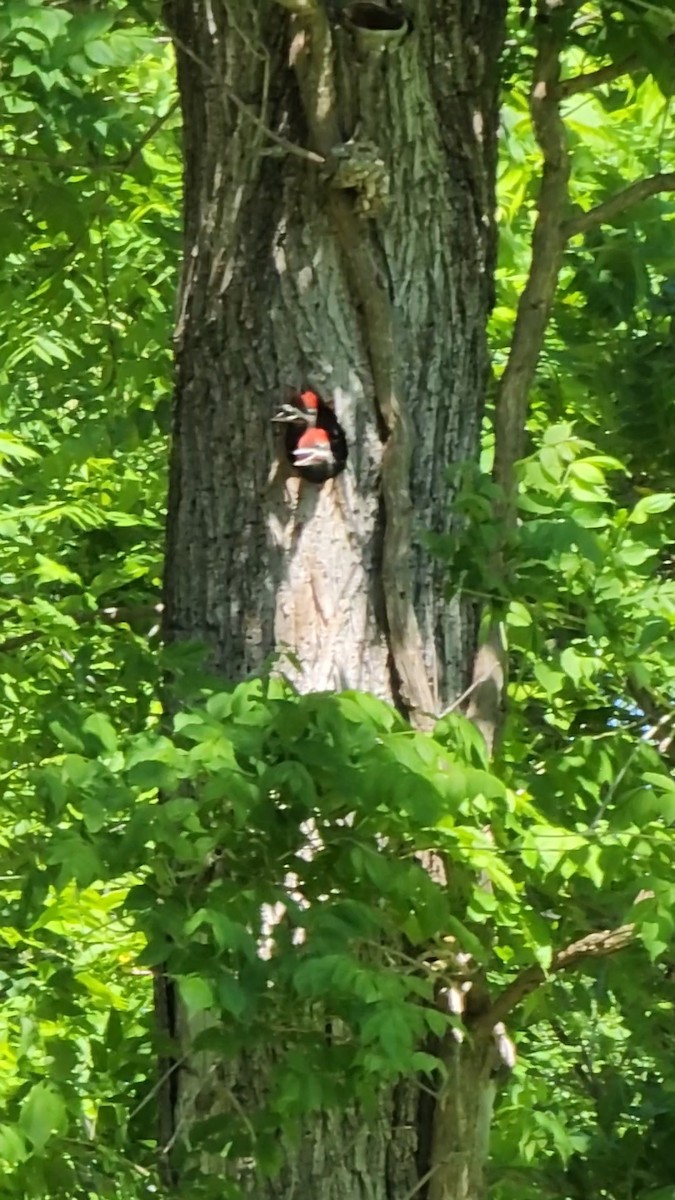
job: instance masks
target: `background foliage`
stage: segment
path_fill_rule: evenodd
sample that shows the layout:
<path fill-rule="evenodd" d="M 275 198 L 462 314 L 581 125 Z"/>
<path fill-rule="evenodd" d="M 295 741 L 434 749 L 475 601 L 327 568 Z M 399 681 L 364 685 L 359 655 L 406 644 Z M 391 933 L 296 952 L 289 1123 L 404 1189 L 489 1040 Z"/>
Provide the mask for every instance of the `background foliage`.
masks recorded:
<path fill-rule="evenodd" d="M 173 304 L 179 248 L 180 162 L 172 62 L 166 36 L 137 5 L 54 5 L 42 0 L 7 0 L 0 15 L 0 533 L 0 772 L 2 776 L 0 909 L 0 1197 L 141 1196 L 156 1188 L 154 1106 L 158 1044 L 151 1017 L 152 967 L 168 960 L 207 1054 L 254 1053 L 270 1034 L 283 1045 L 270 1103 L 258 1114 L 230 1118 L 230 1150 L 276 1168 L 279 1127 L 291 1137 L 303 1112 L 371 1094 L 381 1074 L 420 1071 L 439 1083 L 432 1037 L 447 1023 L 433 1005 L 434 988 L 450 982 L 455 949 L 467 949 L 486 966 L 495 989 L 591 930 L 636 922 L 634 947 L 579 973 L 555 976 L 526 1001 L 514 1026 L 520 1061 L 502 1093 L 493 1142 L 493 1195 L 498 1198 L 607 1196 L 611 1200 L 672 1200 L 674 1095 L 672 1018 L 673 784 L 671 754 L 675 602 L 672 572 L 673 370 L 673 201 L 656 196 L 570 246 L 532 400 L 528 454 L 521 467 L 521 524 L 509 552 L 510 576 L 496 581 L 483 569 L 493 543 L 490 421 L 480 473 L 467 470 L 459 500 L 467 516 L 467 546 L 433 545 L 448 562 L 448 578 L 504 612 L 512 664 L 508 726 L 498 762 L 489 770 L 476 734 L 455 712 L 440 720 L 433 738 L 411 733 L 385 705 L 355 694 L 299 697 L 285 683 L 262 679 L 224 691 L 200 673 L 198 652 L 162 653 L 157 638 Z M 670 113 L 672 6 L 588 6 L 573 29 L 564 68 L 571 75 L 639 51 L 648 68 L 566 102 L 575 204 L 588 209 L 633 179 L 673 167 Z M 514 21 L 507 53 L 499 189 L 501 252 L 492 334 L 496 375 L 502 370 L 526 273 L 540 164 L 527 110 L 531 25 Z M 460 898 L 431 883 L 413 856 L 430 845 L 443 847 L 467 884 Z M 159 679 L 168 665 L 187 701 L 174 729 L 160 728 Z M 397 961 L 380 943 L 392 931 L 404 932 L 410 952 Z M 222 1129 L 195 1130 L 198 1148 L 222 1151 Z M 303 858 L 300 824 L 321 834 L 316 854 Z M 337 1032 L 330 1043 L 315 1033 L 327 1023 Z"/>
<path fill-rule="evenodd" d="M 181 171 L 172 56 L 164 31 L 140 23 L 130 5 L 59 6 L 27 0 L 9 0 L 0 13 L 0 313 L 0 614 L 0 769 L 4 786 L 0 833 L 3 857 L 0 929 L 0 1194 L 9 1196 L 145 1195 L 155 1127 L 147 1098 L 154 1074 L 149 972 L 136 962 L 144 940 L 133 932 L 123 909 L 129 880 L 93 870 L 96 820 L 89 812 L 84 839 L 64 833 L 61 861 L 38 848 L 61 818 L 42 781 L 61 768 L 63 749 L 89 719 L 89 747 L 102 710 L 126 727 L 141 728 L 157 713 L 156 605 L 159 599 L 166 442 L 171 385 L 170 336 L 179 244 Z"/>

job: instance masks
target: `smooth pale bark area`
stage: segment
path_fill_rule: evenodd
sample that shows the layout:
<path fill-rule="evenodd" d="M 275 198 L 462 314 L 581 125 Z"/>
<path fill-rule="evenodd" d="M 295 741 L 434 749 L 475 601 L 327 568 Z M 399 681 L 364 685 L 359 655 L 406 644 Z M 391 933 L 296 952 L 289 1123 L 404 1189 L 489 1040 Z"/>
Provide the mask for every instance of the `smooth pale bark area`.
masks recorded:
<path fill-rule="evenodd" d="M 185 258 L 177 325 L 177 389 L 169 506 L 165 599 L 167 638 L 205 641 L 217 670 L 230 681 L 257 671 L 270 652 L 290 647 L 301 669 L 284 666 L 302 689 L 363 688 L 418 716 L 448 704 L 466 687 L 476 638 L 471 606 L 446 598 L 446 569 L 424 549 L 424 533 L 453 531 L 447 467 L 476 457 L 487 365 L 485 329 L 492 298 L 498 59 L 505 21 L 503 0 L 410 0 L 406 35 L 365 44 L 334 2 L 323 11 L 305 0 L 173 0 L 166 13 L 176 46 L 185 128 Z M 462 1095 L 434 1115 L 434 1103 L 413 1079 L 383 1095 L 377 1118 L 331 1113 L 313 1121 L 278 1179 L 264 1180 L 241 1164 L 246 1195 L 311 1200 L 403 1200 L 428 1175 L 416 1194 L 442 1200 L 479 1196 L 490 1094 L 491 1048 L 466 1042 L 448 1050 Z M 314 386 L 334 406 L 350 442 L 347 471 L 320 488 L 291 476 L 270 420 L 284 386 Z M 265 1064 L 194 1065 L 181 1075 L 183 1129 L 193 1114 L 225 1110 L 235 1076 L 237 1103 L 256 1105 Z M 359 189 L 338 189 L 341 166 L 356 159 L 364 147 L 381 205 L 367 218 Z M 326 160 L 326 166 L 279 144 L 265 130 Z M 230 1079 L 219 1099 L 217 1082 Z"/>

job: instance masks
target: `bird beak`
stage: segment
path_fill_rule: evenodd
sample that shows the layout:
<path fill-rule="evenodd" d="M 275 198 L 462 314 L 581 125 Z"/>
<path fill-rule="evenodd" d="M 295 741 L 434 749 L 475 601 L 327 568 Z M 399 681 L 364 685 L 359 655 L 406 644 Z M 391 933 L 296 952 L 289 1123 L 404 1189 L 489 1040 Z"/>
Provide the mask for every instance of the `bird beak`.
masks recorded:
<path fill-rule="evenodd" d="M 333 455 L 330 446 L 315 446 L 317 447 L 297 448 L 293 453 L 293 459 L 294 465 L 300 467 L 323 463 L 332 461 Z"/>
<path fill-rule="evenodd" d="M 270 420 L 275 423 L 307 423 L 307 419 L 304 413 L 296 405 L 289 403 L 284 403 L 277 413 Z"/>

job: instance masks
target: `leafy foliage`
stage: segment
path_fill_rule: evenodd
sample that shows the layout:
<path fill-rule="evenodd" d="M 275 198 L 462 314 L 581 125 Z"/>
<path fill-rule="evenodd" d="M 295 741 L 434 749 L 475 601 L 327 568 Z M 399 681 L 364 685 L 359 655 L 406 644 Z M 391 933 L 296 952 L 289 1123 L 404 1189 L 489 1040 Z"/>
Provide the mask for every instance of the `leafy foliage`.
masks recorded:
<path fill-rule="evenodd" d="M 509 552 L 510 580 L 495 580 L 476 570 L 478 555 L 460 555 L 470 588 L 500 594 L 512 662 L 508 729 L 502 752 L 504 777 L 519 794 L 527 792 L 544 812 L 584 836 L 587 848 L 564 855 L 537 839 L 552 868 L 545 893 L 536 888 L 536 904 L 555 940 L 621 921 L 644 909 L 638 933 L 654 965 L 649 969 L 625 953 L 574 982 L 562 976 L 525 1002 L 519 1040 L 523 1055 L 499 1110 L 493 1146 L 494 1194 L 499 1197 L 606 1195 L 614 1200 L 670 1194 L 673 1160 L 662 1130 L 673 1119 L 672 1082 L 664 1024 L 672 1008 L 669 955 L 672 944 L 671 891 L 666 865 L 672 809 L 673 585 L 670 546 L 673 540 L 671 407 L 672 198 L 657 195 L 572 242 L 567 254 L 530 408 L 530 454 L 521 467 L 521 527 Z M 579 23 L 569 40 L 563 77 L 573 77 L 609 62 L 645 62 L 651 72 L 627 73 L 568 99 L 563 108 L 572 161 L 572 199 L 583 210 L 605 201 L 631 181 L 675 167 L 670 147 L 672 60 L 666 43 L 675 23 L 671 4 L 639 10 L 626 5 Z M 508 349 L 518 295 L 526 275 L 538 163 L 524 96 L 516 77 L 505 110 L 500 192 L 501 230 L 500 292 L 493 323 L 498 369 Z M 492 491 L 485 483 L 464 489 L 467 512 L 483 511 Z"/>
<path fill-rule="evenodd" d="M 499 973 L 551 961 L 553 945 L 577 933 L 591 907 L 603 915 L 624 911 L 652 951 L 654 926 L 669 913 L 674 850 L 659 810 L 648 824 L 621 823 L 608 837 L 580 822 L 564 824 L 529 797 L 510 792 L 477 761 L 473 731 L 460 716 L 444 718 L 434 736 L 412 733 L 390 707 L 355 693 L 301 696 L 272 678 L 214 693 L 177 715 L 172 738 L 158 730 L 121 738 L 101 712 L 62 732 L 63 752 L 32 775 L 39 803 L 28 838 L 16 837 L 13 847 L 32 897 L 59 896 L 132 877 L 122 910 L 146 942 L 136 961 L 142 969 L 163 964 L 177 981 L 198 1050 L 222 1063 L 239 1051 L 254 1056 L 273 1039 L 279 1048 L 269 1091 L 259 1112 L 242 1114 L 234 1104 L 228 1118 L 229 1153 L 274 1161 L 280 1133 L 292 1138 L 299 1117 L 320 1107 L 348 1104 L 354 1094 L 374 1100 L 381 1079 L 417 1070 L 443 1078 L 443 1064 L 424 1047 L 452 1021 L 437 1008 L 439 989 L 452 987 L 459 951 L 468 951 Z M 451 863 L 450 877 L 472 880 L 463 893 L 430 878 L 418 858 L 431 846 Z M 55 1089 L 60 1120 L 31 1148 L 42 1169 L 45 1143 L 65 1134 L 60 1162 L 71 1136 L 66 1099 Z M 647 838 L 656 900 L 633 905 L 630 898 L 642 877 Z M 207 1123 L 193 1132 L 199 1151 L 222 1152 L 222 1130 Z M 101 994 L 85 972 L 84 986 L 115 1011 L 115 995 Z M 544 918 L 541 909 L 554 897 L 565 913 Z M 617 859 L 634 859 L 634 869 L 617 877 Z M 112 1131 L 123 1134 L 119 1112 Z M 83 980 L 76 969 L 66 986 Z M 493 835 L 483 832 L 489 815 Z"/>
<path fill-rule="evenodd" d="M 159 590 L 165 446 L 170 389 L 169 327 L 177 261 L 180 163 L 176 143 L 171 55 L 158 30 L 140 25 L 128 5 L 58 7 L 29 0 L 8 0 L 0 15 L 0 55 L 10 67 L 0 85 L 0 240 L 0 341 L 0 613 L 0 770 L 4 784 L 0 831 L 4 860 L 0 941 L 2 1083 L 0 1087 L 0 1195 L 104 1196 L 126 1187 L 125 1197 L 144 1193 L 154 1173 L 154 1118 L 146 1097 L 156 1055 L 150 1020 L 151 974 L 136 965 L 142 944 L 122 910 L 129 881 L 102 879 L 85 886 L 49 885 L 33 857 L 43 823 L 55 820 L 53 806 L 33 811 L 34 764 L 49 764 L 78 712 L 87 709 L 89 738 L 102 728 L 97 714 L 102 706 L 136 728 L 156 709 L 157 664 L 147 633 L 153 629 Z M 91 878 L 92 849 L 84 847 L 77 878 Z"/>
<path fill-rule="evenodd" d="M 500 609 L 512 666 L 508 723 L 498 762 L 488 767 L 476 731 L 455 711 L 441 718 L 432 736 L 413 733 L 389 707 L 361 694 L 300 696 L 271 676 L 226 689 L 207 681 L 197 651 L 159 651 L 156 642 L 170 376 L 169 343 L 178 250 L 179 172 L 172 66 L 164 35 L 141 5 L 56 5 L 36 0 L 7 0 L 0 15 L 1 60 L 12 65 L 0 84 L 0 321 L 0 612 L 0 771 L 3 779 L 0 951 L 0 1197 L 156 1195 L 155 1056 L 171 1051 L 157 1037 L 151 1014 L 152 972 L 162 963 L 177 980 L 196 1048 L 214 1065 L 277 1046 L 271 1090 L 255 1113 L 227 1112 L 227 1154 L 251 1155 L 270 1173 L 279 1165 L 279 1129 L 291 1139 L 308 1111 L 373 1099 L 379 1081 L 416 1071 L 432 1089 L 444 1080 L 435 1040 L 456 1020 L 436 1002 L 456 977 L 457 955 L 470 954 L 496 991 L 590 931 L 633 921 L 636 942 L 620 956 L 552 979 L 527 997 L 519 1018 L 520 1061 L 500 1101 L 493 1148 L 494 1197 L 603 1195 L 615 1200 L 664 1200 L 672 1186 L 671 948 L 673 939 L 672 629 L 675 616 L 672 570 L 672 201 L 656 196 L 570 246 L 532 401 L 528 454 L 521 467 L 521 523 L 509 549 L 507 579 L 491 576 L 493 488 L 485 474 L 467 471 L 460 497 L 469 533 L 465 547 L 434 543 L 454 581 Z M 587 210 L 631 180 L 675 166 L 667 137 L 674 72 L 664 39 L 673 32 L 673 5 L 585 7 L 569 34 L 568 77 L 637 53 L 646 68 L 566 101 L 575 205 Z M 510 38 L 500 180 L 501 255 L 492 332 L 497 373 L 502 369 L 526 272 L 539 165 L 526 107 L 530 25 Z M 160 715 L 159 680 L 165 670 L 175 677 L 183 707 L 171 724 Z M 223 1153 L 223 1121 L 195 1125 L 194 1151 Z M 431 852 L 444 856 L 450 884 L 429 877 L 420 860 Z"/>
<path fill-rule="evenodd" d="M 127 8 L 89 12 L 11 0 L 0 17 L 0 46 L 14 68 L 0 95 L 0 143 L 7 165 L 0 192 L 5 243 L 0 272 L 0 309 L 7 314 L 0 354 L 0 415 L 13 433 L 0 439 L 3 637 L 2 654 L 6 699 L 0 719 L 15 763 L 36 720 L 57 718 L 69 695 L 88 693 L 92 707 L 111 690 L 139 716 L 150 703 L 154 666 L 144 641 L 130 631 L 153 625 L 161 566 L 159 535 L 163 497 L 163 464 L 170 381 L 167 316 L 176 275 L 179 159 L 168 125 L 174 104 L 168 51 L 132 22 Z M 36 693 L 46 696 L 38 709 L 28 699 Z"/>

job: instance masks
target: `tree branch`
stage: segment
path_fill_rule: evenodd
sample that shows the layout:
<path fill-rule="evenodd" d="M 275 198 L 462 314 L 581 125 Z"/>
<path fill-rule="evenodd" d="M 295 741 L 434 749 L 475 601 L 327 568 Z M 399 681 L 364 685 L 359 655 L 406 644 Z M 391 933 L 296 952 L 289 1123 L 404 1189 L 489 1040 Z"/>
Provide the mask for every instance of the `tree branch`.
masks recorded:
<path fill-rule="evenodd" d="M 506 1019 L 510 1012 L 547 980 L 552 973 L 583 965 L 587 961 L 608 956 L 624 948 L 633 942 L 635 937 L 635 926 L 631 923 L 614 929 L 592 932 L 555 954 L 548 972 L 536 963 L 525 970 L 497 996 L 489 1009 L 481 1014 L 471 1027 L 475 1033 L 485 1034 L 490 1032 L 495 1024 Z"/>
<path fill-rule="evenodd" d="M 179 100 L 175 99 L 165 113 L 155 118 L 125 156 L 117 158 L 110 157 L 99 162 L 72 160 L 66 157 L 58 158 L 37 155 L 0 152 L 0 161 L 19 166 L 25 163 L 47 166 L 53 171 L 73 172 L 83 170 L 98 172 L 126 170 L 131 166 L 147 144 L 170 119 L 179 108 Z"/>
<path fill-rule="evenodd" d="M 603 1089 L 600 1079 L 594 1073 L 592 1063 L 588 1061 L 588 1055 L 584 1055 L 585 1061 L 576 1060 L 572 1062 L 572 1070 L 596 1106 L 601 1101 Z M 561 1044 L 570 1050 L 577 1049 L 559 1022 L 551 1018 L 549 1024 Z"/>
<path fill-rule="evenodd" d="M 673 734 L 673 726 L 675 722 L 675 714 L 670 703 L 654 695 L 649 689 L 641 687 L 628 681 L 627 688 L 635 702 L 651 725 L 642 735 L 641 741 L 646 741 L 652 745 L 673 764 L 675 764 L 675 738 Z"/>
<path fill-rule="evenodd" d="M 570 168 L 565 129 L 559 110 L 558 83 L 562 35 L 555 35 L 548 24 L 537 28 L 537 50 L 530 99 L 530 107 L 535 136 L 543 155 L 543 170 L 532 242 L 532 254 L 529 275 L 519 302 L 507 364 L 498 387 L 494 417 L 495 449 L 493 477 L 501 490 L 502 498 L 495 515 L 501 529 L 494 564 L 497 575 L 503 572 L 504 547 L 510 531 L 515 525 L 517 500 L 516 463 L 522 456 L 529 396 L 554 298 L 565 245 L 562 224 L 567 203 Z M 477 652 L 473 666 L 472 699 L 466 714 L 482 732 L 490 753 L 493 749 L 502 724 L 507 674 L 507 655 L 499 619 L 494 618 Z"/>
<path fill-rule="evenodd" d="M 637 181 L 618 192 L 607 200 L 591 209 L 572 218 L 563 224 L 563 233 L 566 240 L 578 234 L 584 233 L 598 225 L 612 220 L 630 206 L 639 203 L 660 192 L 675 192 L 675 172 L 657 174 Z"/>
<path fill-rule="evenodd" d="M 494 478 L 504 492 L 504 517 L 507 528 L 515 522 L 516 492 L 515 466 L 522 454 L 529 395 L 555 294 L 565 243 L 562 227 L 567 202 L 570 167 L 565 128 L 559 111 L 558 82 L 562 37 L 554 34 L 549 26 L 542 26 L 538 33 L 538 48 L 530 99 L 530 107 L 535 136 L 543 155 L 543 172 L 537 207 L 538 213 L 533 233 L 531 265 L 527 281 L 519 302 L 508 360 L 498 388 L 495 416 L 495 445 Z"/>
<path fill-rule="evenodd" d="M 646 71 L 647 67 L 638 53 L 634 53 L 615 63 L 611 63 L 603 67 L 561 81 L 558 88 L 558 95 L 560 99 L 565 99 L 611 82 L 632 71 L 641 69 Z M 673 49 L 675 45 L 675 34 L 671 34 L 666 39 L 666 45 Z"/>
<path fill-rule="evenodd" d="M 598 69 L 571 77 L 561 81 L 558 87 L 558 97 L 563 100 L 611 82 L 641 65 L 638 54 L 632 54 L 618 63 L 612 63 Z"/>
<path fill-rule="evenodd" d="M 532 256 L 527 282 L 519 300 L 508 361 L 497 390 L 494 421 L 495 447 L 493 477 L 503 496 L 495 515 L 501 531 L 495 557 L 497 574 L 502 573 L 505 543 L 516 522 L 517 496 L 516 465 L 522 455 L 530 392 L 555 296 L 564 250 L 569 239 L 619 215 L 625 208 L 661 191 L 675 191 L 675 173 L 657 175 L 630 185 L 590 211 L 565 220 L 569 197 L 570 164 L 565 126 L 560 111 L 561 99 L 617 77 L 635 66 L 634 57 L 560 83 L 560 57 L 565 35 L 546 22 L 537 27 L 537 50 L 530 99 L 530 108 L 535 137 L 543 155 L 543 169 L 532 241 Z M 498 621 L 493 620 L 474 660 L 471 702 L 466 715 L 480 728 L 491 751 L 494 745 L 502 719 L 504 689 L 506 684 L 506 661 Z M 490 663 L 489 684 L 485 685 L 487 659 Z"/>

